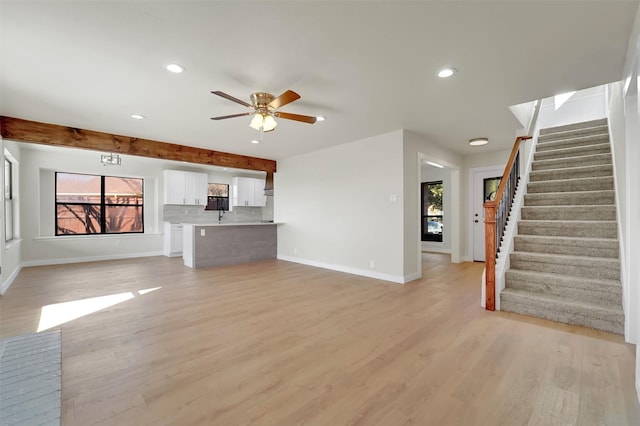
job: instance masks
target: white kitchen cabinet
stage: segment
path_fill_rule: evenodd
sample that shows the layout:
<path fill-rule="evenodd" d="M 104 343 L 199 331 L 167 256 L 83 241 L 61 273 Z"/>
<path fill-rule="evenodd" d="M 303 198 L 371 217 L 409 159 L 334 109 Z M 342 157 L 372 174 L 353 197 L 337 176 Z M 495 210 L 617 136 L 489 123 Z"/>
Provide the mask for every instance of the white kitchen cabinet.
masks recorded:
<path fill-rule="evenodd" d="M 164 226 L 164 244 L 163 251 L 165 256 L 169 257 L 173 257 L 182 256 L 183 250 L 183 224 L 173 224 L 165 221 Z"/>
<path fill-rule="evenodd" d="M 191 172 L 171 170 L 164 170 L 164 204 L 171 204 L 194 205 L 206 205 L 207 201 L 207 191 L 208 175 L 204 173 Z"/>
<path fill-rule="evenodd" d="M 266 197 L 264 194 L 264 180 L 260 179 L 244 177 L 234 177 L 232 180 L 231 191 L 232 189 L 232 206 L 249 206 L 254 207 L 258 206 L 261 207 L 266 205 Z"/>

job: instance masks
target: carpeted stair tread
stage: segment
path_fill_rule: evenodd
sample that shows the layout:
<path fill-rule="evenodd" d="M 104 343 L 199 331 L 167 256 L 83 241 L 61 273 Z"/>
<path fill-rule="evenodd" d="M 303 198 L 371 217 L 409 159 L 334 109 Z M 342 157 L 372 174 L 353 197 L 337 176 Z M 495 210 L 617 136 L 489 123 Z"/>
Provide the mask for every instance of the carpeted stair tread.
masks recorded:
<path fill-rule="evenodd" d="M 551 127 L 540 130 L 539 134 L 542 136 L 547 136 L 551 134 L 564 133 L 581 130 L 596 131 L 596 129 L 600 129 L 604 128 L 608 129 L 608 123 L 606 118 L 602 118 L 583 122 Z"/>
<path fill-rule="evenodd" d="M 524 206 L 548 206 L 563 205 L 567 206 L 586 205 L 596 206 L 605 205 L 610 205 L 615 203 L 615 191 L 611 190 L 601 190 L 597 191 L 586 191 L 535 193 L 524 195 Z"/>
<path fill-rule="evenodd" d="M 529 182 L 527 186 L 527 193 L 571 192 L 586 191 L 611 190 L 614 190 L 614 181 L 612 176 L 599 176 L 595 177 L 591 177 L 570 179 L 560 179 L 535 182 Z"/>
<path fill-rule="evenodd" d="M 518 252 L 536 252 L 552 254 L 564 254 L 578 256 L 584 256 L 610 258 L 618 259 L 619 255 L 619 243 L 618 239 L 606 238 L 578 237 L 536 235 L 518 235 L 514 237 L 514 250 Z"/>
<path fill-rule="evenodd" d="M 513 269 L 508 271 L 505 276 L 505 283 L 507 288 L 528 291 L 534 293 L 568 297 L 572 299 L 590 303 L 598 303 L 603 302 L 615 305 L 621 303 L 622 297 L 622 287 L 620 282 L 615 280 L 595 279 L 531 271 Z"/>
<path fill-rule="evenodd" d="M 531 171 L 529 176 L 530 182 L 571 179 L 586 178 L 605 176 L 612 176 L 613 172 L 613 166 L 609 164 L 607 165 L 596 165 L 575 167 L 571 167 L 555 169 L 539 170 Z"/>
<path fill-rule="evenodd" d="M 617 239 L 617 221 L 583 221 L 561 220 L 550 221 L 540 220 L 520 220 L 518 223 L 518 234 L 523 235 L 542 235 L 564 237 L 588 237 Z"/>
<path fill-rule="evenodd" d="M 624 331 L 624 315 L 621 306 L 603 303 L 595 304 L 576 301 L 570 298 L 551 295 L 544 295 L 516 289 L 505 289 L 501 294 L 501 310 L 527 315 L 569 324 L 589 327 L 622 335 Z"/>
<path fill-rule="evenodd" d="M 575 147 L 590 144 L 604 143 L 608 141 L 608 134 L 597 134 L 593 135 L 587 135 L 547 141 L 542 141 L 539 139 L 536 147 L 536 151 L 539 152 L 564 148 Z"/>
<path fill-rule="evenodd" d="M 512 269 L 526 270 L 540 272 L 569 275 L 582 277 L 615 280 L 620 280 L 620 263 L 618 259 L 611 258 L 580 256 L 561 254 L 554 254 L 534 252 L 513 252 L 510 256 L 510 265 Z"/>
<path fill-rule="evenodd" d="M 558 206 L 525 206 L 521 208 L 521 216 L 523 220 L 583 220 L 616 221 L 616 212 L 615 205 L 574 205 L 566 206 L 560 205 Z"/>
<path fill-rule="evenodd" d="M 605 153 L 603 154 L 593 154 L 571 157 L 537 160 L 532 163 L 532 170 L 540 170 L 556 169 L 596 165 L 607 165 L 612 164 L 612 158 L 610 153 Z"/>
<path fill-rule="evenodd" d="M 554 150 L 548 150 L 534 153 L 534 161 L 545 160 L 559 158 L 567 158 L 595 154 L 602 154 L 611 153 L 610 144 L 604 141 L 600 143 L 582 145 L 568 148 L 562 148 Z"/>

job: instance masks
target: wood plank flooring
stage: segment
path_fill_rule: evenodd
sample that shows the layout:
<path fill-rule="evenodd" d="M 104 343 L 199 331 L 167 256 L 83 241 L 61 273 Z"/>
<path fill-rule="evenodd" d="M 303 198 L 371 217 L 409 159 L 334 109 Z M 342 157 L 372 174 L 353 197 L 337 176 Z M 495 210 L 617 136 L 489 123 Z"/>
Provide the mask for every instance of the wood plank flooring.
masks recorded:
<path fill-rule="evenodd" d="M 617 335 L 500 312 L 489 313 L 479 307 L 482 263 L 451 264 L 447 255 L 423 253 L 423 279 L 403 286 L 277 260 L 196 271 L 183 266 L 181 259 L 160 257 L 25 268 L 0 302 L 0 337 L 36 332 L 43 306 L 111 295 L 125 295 L 124 301 L 62 324 L 62 413 L 64 425 L 480 425 L 640 425 L 640 410 L 634 387 L 635 348 Z"/>

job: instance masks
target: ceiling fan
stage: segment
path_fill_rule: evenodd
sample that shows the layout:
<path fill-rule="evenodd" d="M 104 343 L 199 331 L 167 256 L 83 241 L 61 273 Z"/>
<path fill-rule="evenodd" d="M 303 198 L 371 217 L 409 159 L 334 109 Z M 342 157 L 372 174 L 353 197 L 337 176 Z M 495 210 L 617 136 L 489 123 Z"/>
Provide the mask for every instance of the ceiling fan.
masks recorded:
<path fill-rule="evenodd" d="M 250 127 L 266 132 L 273 131 L 277 125 L 275 118 L 287 119 L 312 124 L 316 122 L 317 118 L 312 116 L 302 115 L 278 111 L 278 109 L 300 98 L 300 95 L 293 91 L 288 90 L 276 98 L 272 94 L 261 92 L 257 92 L 250 95 L 251 104 L 236 98 L 221 91 L 212 91 L 211 93 L 252 109 L 253 111 L 243 113 L 214 117 L 210 118 L 213 120 L 219 120 L 252 115 L 254 116 L 250 123 Z"/>

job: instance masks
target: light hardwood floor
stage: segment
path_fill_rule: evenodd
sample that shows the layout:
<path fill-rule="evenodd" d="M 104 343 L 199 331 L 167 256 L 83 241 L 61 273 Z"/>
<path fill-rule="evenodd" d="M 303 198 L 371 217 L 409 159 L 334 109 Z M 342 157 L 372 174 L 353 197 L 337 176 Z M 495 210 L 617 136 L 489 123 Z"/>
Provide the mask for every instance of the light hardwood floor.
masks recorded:
<path fill-rule="evenodd" d="M 481 263 L 450 264 L 448 256 L 424 253 L 423 279 L 404 286 L 280 261 L 198 270 L 183 267 L 181 259 L 160 257 L 69 265 L 25 268 L 8 292 L 0 299 L 0 333 L 3 337 L 37 331 L 43 305 L 125 293 L 130 299 L 62 325 L 62 396 L 64 425 L 333 425 L 639 425 L 640 411 L 634 387 L 634 350 L 621 336 L 499 312 L 490 313 L 479 308 Z M 161 287 L 141 295 L 138 290 Z"/>

